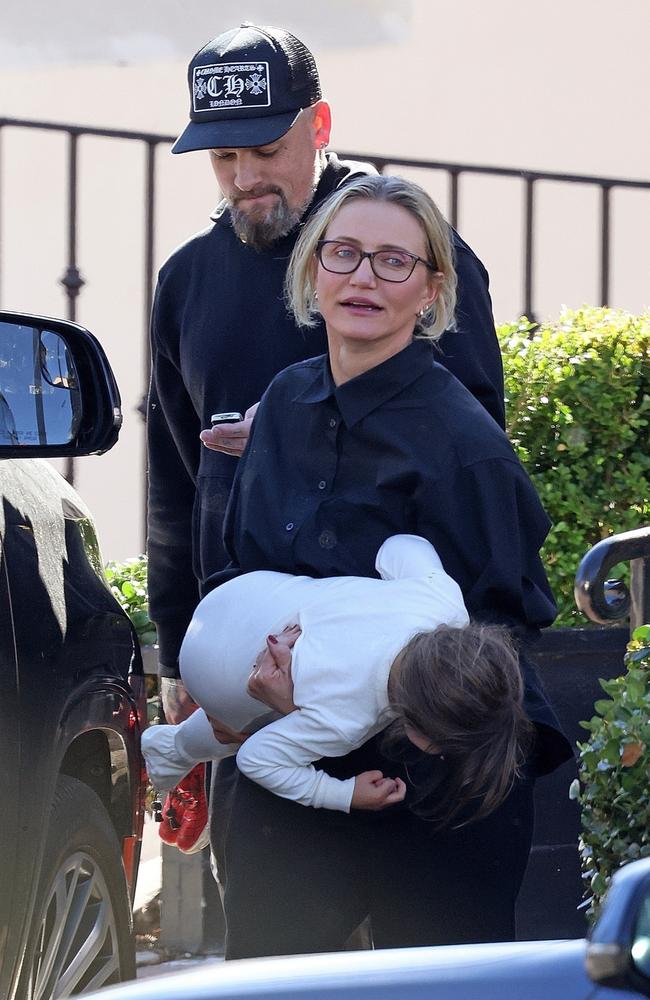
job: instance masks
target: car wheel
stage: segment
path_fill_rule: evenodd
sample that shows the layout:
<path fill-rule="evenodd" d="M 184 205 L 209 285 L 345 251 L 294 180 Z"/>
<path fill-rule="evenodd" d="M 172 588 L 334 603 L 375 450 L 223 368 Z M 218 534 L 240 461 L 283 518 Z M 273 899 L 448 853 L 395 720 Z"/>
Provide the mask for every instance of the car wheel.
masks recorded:
<path fill-rule="evenodd" d="M 109 816 L 95 793 L 81 782 L 68 776 L 59 776 L 55 790 L 37 896 L 26 974 L 26 997 L 30 1000 L 58 1000 L 135 977 L 135 962 L 130 901 L 118 843 Z"/>

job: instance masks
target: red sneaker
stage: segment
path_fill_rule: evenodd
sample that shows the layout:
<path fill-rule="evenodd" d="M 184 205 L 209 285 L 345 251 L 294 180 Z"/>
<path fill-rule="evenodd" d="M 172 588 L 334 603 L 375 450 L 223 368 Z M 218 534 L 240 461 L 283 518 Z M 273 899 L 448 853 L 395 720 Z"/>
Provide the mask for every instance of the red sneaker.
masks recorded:
<path fill-rule="evenodd" d="M 162 809 L 162 818 L 158 828 L 159 836 L 162 841 L 170 845 L 176 845 L 177 837 L 186 805 L 186 800 L 179 795 L 179 788 L 174 788 L 166 796 Z"/>
<path fill-rule="evenodd" d="M 187 854 L 198 852 L 209 843 L 208 805 L 205 790 L 205 764 L 199 764 L 184 778 L 178 787 L 179 792 L 185 799 L 184 808 L 175 842 L 178 849 Z"/>
<path fill-rule="evenodd" d="M 205 797 L 205 763 L 199 763 L 192 768 L 178 783 L 177 788 L 179 794 L 186 802 L 192 798 Z"/>

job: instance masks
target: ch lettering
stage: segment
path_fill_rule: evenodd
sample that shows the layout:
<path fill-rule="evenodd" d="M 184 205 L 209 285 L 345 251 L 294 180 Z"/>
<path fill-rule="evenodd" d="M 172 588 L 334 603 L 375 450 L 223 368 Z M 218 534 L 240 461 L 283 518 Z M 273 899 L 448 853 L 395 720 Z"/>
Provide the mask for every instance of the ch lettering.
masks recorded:
<path fill-rule="evenodd" d="M 240 76 L 230 75 L 222 78 L 225 82 L 225 90 L 219 87 L 220 77 L 212 76 L 208 82 L 207 87 L 208 94 L 214 98 L 219 98 L 223 96 L 239 98 L 244 90 L 244 82 Z"/>

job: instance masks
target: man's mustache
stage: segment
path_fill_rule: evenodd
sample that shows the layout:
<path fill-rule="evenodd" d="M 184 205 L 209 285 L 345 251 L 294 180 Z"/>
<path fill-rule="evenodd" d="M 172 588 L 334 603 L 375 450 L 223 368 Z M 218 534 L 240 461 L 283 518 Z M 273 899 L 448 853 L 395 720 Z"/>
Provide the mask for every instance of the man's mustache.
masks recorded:
<path fill-rule="evenodd" d="M 231 203 L 236 204 L 240 201 L 263 196 L 269 194 L 274 194 L 284 198 L 284 192 L 278 187 L 270 185 L 249 190 L 244 192 L 237 189 L 231 196 Z"/>

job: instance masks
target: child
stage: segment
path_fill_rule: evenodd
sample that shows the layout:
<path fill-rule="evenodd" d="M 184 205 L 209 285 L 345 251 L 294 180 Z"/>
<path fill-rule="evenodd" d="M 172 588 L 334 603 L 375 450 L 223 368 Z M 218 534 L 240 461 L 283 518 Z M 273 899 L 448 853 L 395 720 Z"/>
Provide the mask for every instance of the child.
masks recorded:
<path fill-rule="evenodd" d="M 346 577 L 315 579 L 259 570 L 236 578 L 207 595 L 196 610 L 182 646 L 180 660 L 183 682 L 201 708 L 178 726 L 151 727 L 143 734 L 142 745 L 150 779 L 161 790 L 172 786 L 199 761 L 236 754 L 240 771 L 272 792 L 303 804 L 348 812 L 350 808 L 379 809 L 404 799 L 405 783 L 373 771 L 343 781 L 313 767 L 315 759 L 347 755 L 394 721 L 416 747 L 462 763 L 462 804 L 480 798 L 491 810 L 503 800 L 518 769 L 520 738 L 527 724 L 522 707 L 522 684 L 516 657 L 502 638 L 503 631 L 470 625 L 459 588 L 443 569 L 434 547 L 420 537 L 399 534 L 384 541 L 375 564 L 381 579 Z M 246 690 L 251 672 L 259 668 L 264 656 L 289 669 L 296 710 L 280 717 L 261 706 Z M 246 739 L 243 743 L 223 743 L 229 734 Z M 258 653 L 262 635 L 268 635 L 266 653 Z M 445 622 L 450 629 L 431 632 Z"/>

